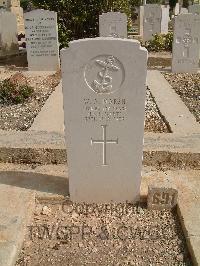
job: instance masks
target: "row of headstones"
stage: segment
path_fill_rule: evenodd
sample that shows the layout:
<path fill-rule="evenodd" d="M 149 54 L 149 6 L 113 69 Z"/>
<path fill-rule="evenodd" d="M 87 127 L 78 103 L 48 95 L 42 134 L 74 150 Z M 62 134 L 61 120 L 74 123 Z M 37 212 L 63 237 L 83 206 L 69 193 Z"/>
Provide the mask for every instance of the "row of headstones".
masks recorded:
<path fill-rule="evenodd" d="M 58 45 L 57 22 L 57 16 L 55 12 L 40 10 L 35 10 L 25 14 L 25 25 L 27 45 L 27 53 L 30 70 L 55 70 L 59 68 L 59 52 Z M 197 72 L 199 66 L 200 36 L 200 16 L 191 14 L 183 14 L 175 17 L 175 24 L 173 49 L 172 72 Z M 127 18 L 125 14 L 117 12 L 110 12 L 100 15 L 99 20 L 99 26 L 100 36 L 107 37 L 127 38 Z M 147 28 L 149 27 L 153 28 L 153 33 L 159 32 L 161 28 L 165 29 L 166 25 L 160 18 L 161 16 L 166 17 L 168 13 L 166 12 L 167 8 L 164 8 L 158 5 L 144 6 L 144 11 L 147 7 L 147 12 L 149 19 L 144 19 Z M 152 30 L 148 32 L 152 34 Z M 150 24 L 150 18 L 152 19 Z"/>
<path fill-rule="evenodd" d="M 169 15 L 169 6 L 165 6 L 156 4 L 147 4 L 149 5 L 140 6 L 139 15 L 139 33 L 143 40 L 144 41 L 148 41 L 152 39 L 154 33 L 164 34 L 168 33 Z M 190 5 L 189 8 L 189 13 L 197 15 L 200 15 L 200 4 Z M 186 8 L 187 12 L 180 12 L 180 14 L 187 13 L 188 13 L 188 11 Z M 176 15 L 178 15 L 179 14 L 178 10 L 175 11 Z"/>
<path fill-rule="evenodd" d="M 179 14 L 193 13 L 194 14 L 200 14 L 200 5 L 198 4 L 194 4 L 189 6 L 187 10 L 187 8 L 180 7 L 179 3 L 176 3 L 176 5 L 174 9 L 174 14 L 175 16 Z"/>
<path fill-rule="evenodd" d="M 57 15 L 55 12 L 44 10 L 35 10 L 25 14 L 25 24 L 27 48 L 27 55 L 29 70 L 56 70 L 60 68 L 59 55 L 57 22 Z M 183 14 L 175 17 L 175 24 L 173 50 L 172 71 L 175 72 L 197 72 L 199 64 L 200 36 L 200 15 L 187 14 Z M 127 19 L 126 15 L 118 12 L 110 12 L 100 15 L 99 20 L 99 26 L 100 36 L 107 37 L 127 38 Z M 144 28 L 148 29 L 146 35 L 152 36 L 152 34 L 167 31 L 168 25 L 168 9 L 169 8 L 157 5 L 146 5 L 143 7 L 144 11 Z M 0 12 L 0 50 L 1 54 L 7 49 L 6 45 L 9 43 L 11 47 L 17 49 L 16 24 L 16 20 L 13 14 L 9 12 Z M 161 19 L 167 17 L 167 19 Z"/>

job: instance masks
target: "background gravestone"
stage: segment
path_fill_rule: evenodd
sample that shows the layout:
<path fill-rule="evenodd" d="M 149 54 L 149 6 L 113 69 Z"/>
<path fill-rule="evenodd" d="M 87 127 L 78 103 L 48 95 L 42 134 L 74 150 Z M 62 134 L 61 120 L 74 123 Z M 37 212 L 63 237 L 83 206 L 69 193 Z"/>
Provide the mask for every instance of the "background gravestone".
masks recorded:
<path fill-rule="evenodd" d="M 200 32 L 200 16 L 191 14 L 183 14 L 176 17 L 175 20 L 174 38 L 173 43 L 172 72 L 177 72 L 195 73 L 198 71 L 199 63 L 199 54 Z"/>
<path fill-rule="evenodd" d="M 16 16 L 10 12 L 8 12 L 4 10 L 0 10 L 0 56 L 4 56 L 13 54 L 17 54 L 19 50 L 18 46 L 17 29 L 17 25 Z"/>
<path fill-rule="evenodd" d="M 195 5 L 190 5 L 188 9 L 189 9 L 189 13 L 200 15 L 200 4 L 193 4 Z"/>
<path fill-rule="evenodd" d="M 176 3 L 174 10 L 174 14 L 175 16 L 179 14 L 180 10 L 180 6 L 179 3 Z"/>
<path fill-rule="evenodd" d="M 138 41 L 125 39 L 103 38 L 96 38 L 82 40 L 71 42 L 68 48 L 61 51 L 62 72 L 63 80 L 64 110 L 65 120 L 67 150 L 68 154 L 69 180 L 70 198 L 76 202 L 84 202 L 88 203 L 93 202 L 118 202 L 133 201 L 138 199 L 140 191 L 143 141 L 144 115 L 145 97 L 145 87 L 147 67 L 147 52 L 145 48 L 141 48 Z"/>
<path fill-rule="evenodd" d="M 23 34 L 25 33 L 24 26 L 24 18 L 23 9 L 24 8 L 20 7 L 20 1 L 18 0 L 14 0 L 16 1 L 12 1 L 11 4 L 10 11 L 14 14 L 15 14 L 17 18 L 17 22 L 18 34 L 22 33 Z"/>
<path fill-rule="evenodd" d="M 140 6 L 139 9 L 139 35 L 142 36 L 143 36 L 143 26 L 144 12 L 144 6 Z"/>
<path fill-rule="evenodd" d="M 123 38 L 127 38 L 127 18 L 126 14 L 118 12 L 110 12 L 106 13 L 103 13 L 103 14 L 99 16 L 99 31 L 100 37 L 108 37 Z"/>
<path fill-rule="evenodd" d="M 34 10 L 30 12 L 24 14 L 25 20 L 25 31 L 26 35 L 27 51 L 28 67 L 30 71 L 57 71 L 59 68 L 59 51 L 58 40 L 57 17 L 57 13 L 55 12 L 44 10 Z"/>
<path fill-rule="evenodd" d="M 146 41 L 151 40 L 154 34 L 157 33 L 161 33 L 165 34 L 168 33 L 169 13 L 169 7 L 163 6 L 156 4 L 148 4 L 144 6 L 144 10 L 143 29 L 143 40 Z"/>

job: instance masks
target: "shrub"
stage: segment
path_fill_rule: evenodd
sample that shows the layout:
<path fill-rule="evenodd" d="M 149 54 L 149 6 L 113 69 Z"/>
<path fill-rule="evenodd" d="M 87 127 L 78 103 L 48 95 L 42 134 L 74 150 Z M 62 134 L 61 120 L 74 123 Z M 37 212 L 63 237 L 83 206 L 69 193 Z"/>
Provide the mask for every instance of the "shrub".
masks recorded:
<path fill-rule="evenodd" d="M 145 43 L 145 47 L 146 47 L 148 51 L 152 51 L 156 52 L 163 51 L 172 51 L 173 34 L 174 33 L 170 32 L 166 34 L 154 34 L 153 39 L 148 41 Z"/>
<path fill-rule="evenodd" d="M 9 79 L 7 79 L 5 80 L 0 82 L 0 103 L 3 104 L 17 104 L 22 103 L 27 99 L 33 94 L 34 90 L 33 88 L 27 85 L 20 85 L 12 83 Z"/>
<path fill-rule="evenodd" d="M 66 47 L 69 41 L 77 39 L 97 37 L 99 33 L 99 25 L 98 27 L 99 16 L 102 12 L 115 11 L 120 11 L 126 13 L 129 19 L 131 14 L 131 8 L 128 0 L 89 0 L 85 1 L 81 0 L 45 0 L 32 0 L 35 7 L 39 8 L 46 9 L 57 12 L 58 16 L 58 30 L 59 36 L 60 48 Z"/>
<path fill-rule="evenodd" d="M 173 32 L 170 32 L 164 35 L 165 42 L 164 40 L 165 46 L 166 47 L 164 47 L 166 51 L 172 51 L 173 37 Z"/>

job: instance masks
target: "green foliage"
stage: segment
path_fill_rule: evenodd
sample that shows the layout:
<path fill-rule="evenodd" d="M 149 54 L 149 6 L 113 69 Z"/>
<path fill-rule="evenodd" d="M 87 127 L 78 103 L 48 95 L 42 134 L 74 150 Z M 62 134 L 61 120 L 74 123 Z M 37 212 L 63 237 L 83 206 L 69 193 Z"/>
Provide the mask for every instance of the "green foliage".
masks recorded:
<path fill-rule="evenodd" d="M 165 45 L 164 46 L 164 50 L 168 51 L 172 51 L 173 37 L 173 32 L 170 32 L 164 35 L 165 42 L 164 40 Z"/>
<path fill-rule="evenodd" d="M 164 4 L 164 0 L 147 0 L 147 4 Z"/>
<path fill-rule="evenodd" d="M 14 84 L 8 79 L 5 80 L 0 82 L 0 103 L 3 104 L 17 104 L 22 103 L 27 99 L 33 94 L 34 90 L 33 88 L 27 85 L 18 85 Z"/>
<path fill-rule="evenodd" d="M 173 10 L 175 8 L 176 4 L 178 1 L 179 0 L 169 0 L 170 10 Z"/>
<path fill-rule="evenodd" d="M 30 1 L 28 0 L 20 0 L 20 6 L 25 10 L 27 10 L 28 6 Z"/>
<path fill-rule="evenodd" d="M 99 29 L 98 24 L 99 16 L 102 12 L 117 11 L 125 12 L 129 18 L 130 17 L 131 11 L 129 0 L 89 0 L 85 1 L 81 0 L 42 0 L 32 0 L 35 7 L 39 8 L 46 9 L 57 12 L 58 16 L 58 22 L 59 36 L 60 48 L 66 47 L 69 41 L 76 39 L 94 37 L 98 36 Z"/>
<path fill-rule="evenodd" d="M 183 0 L 183 2 L 182 7 L 187 8 L 188 8 L 189 4 L 189 0 Z"/>
<path fill-rule="evenodd" d="M 163 51 L 172 51 L 173 35 L 173 34 L 174 33 L 170 32 L 166 34 L 156 34 L 154 35 L 152 40 L 148 41 L 145 43 L 145 47 L 146 47 L 148 51 L 152 51 L 156 52 Z"/>

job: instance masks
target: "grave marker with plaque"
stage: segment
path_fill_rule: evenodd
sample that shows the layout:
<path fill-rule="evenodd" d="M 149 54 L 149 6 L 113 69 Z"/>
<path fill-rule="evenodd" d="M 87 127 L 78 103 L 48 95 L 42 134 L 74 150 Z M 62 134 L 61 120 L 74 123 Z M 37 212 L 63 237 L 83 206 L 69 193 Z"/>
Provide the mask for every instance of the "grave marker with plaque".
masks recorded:
<path fill-rule="evenodd" d="M 25 16 L 25 29 L 26 35 L 27 51 L 28 67 L 30 71 L 57 71 L 59 68 L 59 51 L 58 40 L 57 17 L 57 13 L 52 11 L 44 10 L 33 10 L 33 11 L 25 13 L 24 18 Z"/>

